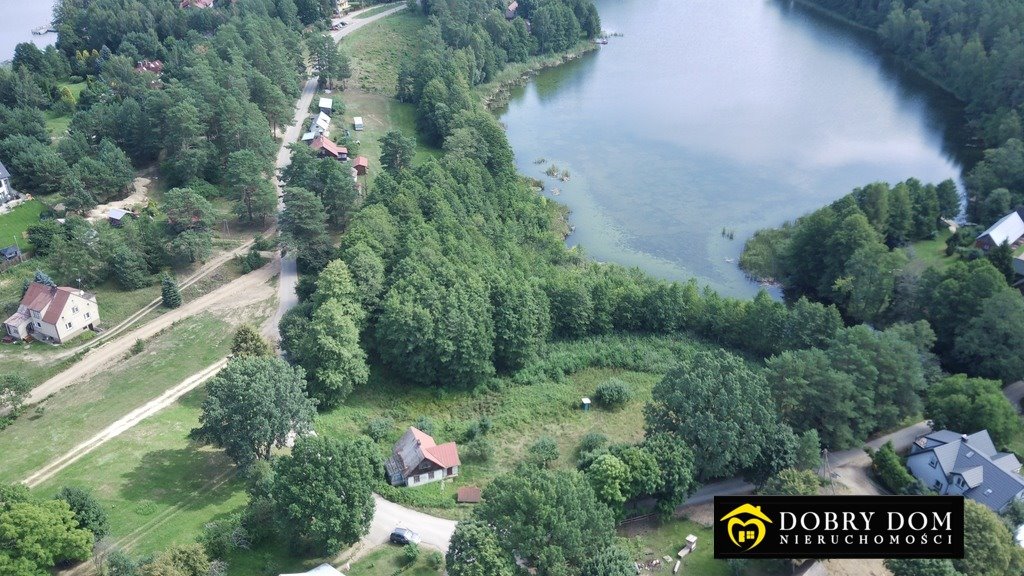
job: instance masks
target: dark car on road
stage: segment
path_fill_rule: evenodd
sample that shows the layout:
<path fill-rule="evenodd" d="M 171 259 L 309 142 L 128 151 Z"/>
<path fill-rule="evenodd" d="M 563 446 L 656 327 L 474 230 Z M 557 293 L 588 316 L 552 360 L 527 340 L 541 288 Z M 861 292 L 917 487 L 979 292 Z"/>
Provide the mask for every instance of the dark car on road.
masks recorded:
<path fill-rule="evenodd" d="M 390 542 L 396 544 L 404 545 L 413 543 L 418 544 L 420 541 L 420 536 L 412 530 L 405 528 L 395 528 L 390 536 Z"/>

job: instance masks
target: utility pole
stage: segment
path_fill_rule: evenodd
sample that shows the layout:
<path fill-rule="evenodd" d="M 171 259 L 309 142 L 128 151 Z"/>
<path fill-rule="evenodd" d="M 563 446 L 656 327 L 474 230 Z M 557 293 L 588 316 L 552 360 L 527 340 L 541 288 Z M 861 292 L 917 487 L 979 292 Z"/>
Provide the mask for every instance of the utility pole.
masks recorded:
<path fill-rule="evenodd" d="M 821 452 L 822 462 L 821 471 L 821 475 L 825 476 L 829 481 L 831 491 L 834 496 L 836 493 L 834 478 L 835 477 L 830 464 L 828 456 L 829 456 L 829 452 L 827 448 L 824 448 Z"/>

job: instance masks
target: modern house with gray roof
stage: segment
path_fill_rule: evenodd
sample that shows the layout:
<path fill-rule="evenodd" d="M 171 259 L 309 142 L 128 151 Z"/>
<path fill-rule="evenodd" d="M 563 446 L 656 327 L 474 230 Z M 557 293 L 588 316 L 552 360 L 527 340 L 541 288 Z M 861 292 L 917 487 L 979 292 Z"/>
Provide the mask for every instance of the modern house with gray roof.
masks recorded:
<path fill-rule="evenodd" d="M 987 431 L 983 430 L 969 435 L 946 430 L 940 430 L 920 437 L 912 445 L 906 464 L 913 475 L 927 487 L 942 495 L 960 495 L 985 505 L 997 513 L 1001 512 L 1015 499 L 1024 498 L 1024 477 L 1020 476 L 1021 462 L 1011 453 L 997 451 Z"/>
<path fill-rule="evenodd" d="M 1005 242 L 1012 246 L 1024 236 L 1024 219 L 1019 212 L 1015 211 L 1006 215 L 977 237 L 975 244 L 977 248 L 988 250 Z"/>

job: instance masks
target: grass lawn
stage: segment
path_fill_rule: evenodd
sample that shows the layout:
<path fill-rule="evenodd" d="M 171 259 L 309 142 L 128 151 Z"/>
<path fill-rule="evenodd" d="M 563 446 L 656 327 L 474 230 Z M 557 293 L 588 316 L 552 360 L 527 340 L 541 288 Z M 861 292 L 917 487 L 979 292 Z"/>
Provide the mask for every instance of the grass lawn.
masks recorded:
<path fill-rule="evenodd" d="M 20 205 L 8 213 L 0 215 L 0 246 L 7 246 L 17 241 L 22 251 L 27 252 L 33 248 L 24 234 L 30 225 L 37 223 L 44 207 L 42 203 L 37 200 L 33 200 Z"/>
<path fill-rule="evenodd" d="M 70 125 L 72 119 L 71 115 L 58 116 L 51 111 L 44 112 L 46 128 L 52 138 L 59 138 L 65 135 Z"/>
<path fill-rule="evenodd" d="M 196 389 L 170 407 L 160 412 L 66 468 L 35 490 L 42 496 L 49 496 L 65 485 L 89 488 L 109 515 L 111 532 L 104 543 L 114 548 L 123 549 L 137 556 L 161 551 L 171 545 L 193 541 L 206 522 L 232 514 L 243 507 L 247 499 L 234 467 L 222 451 L 190 445 L 186 435 L 198 422 L 204 389 Z"/>
<path fill-rule="evenodd" d="M 959 259 L 957 255 L 950 256 L 946 256 L 945 252 L 946 246 L 946 241 L 952 234 L 949 230 L 945 229 L 939 231 L 934 239 L 928 240 L 924 240 L 912 243 L 906 250 L 907 253 L 911 258 L 912 263 L 916 263 L 924 268 L 934 268 L 941 271 Z"/>
<path fill-rule="evenodd" d="M 368 25 L 343 39 L 341 44 L 352 57 L 352 76 L 347 82 L 347 89 L 332 96 L 341 99 L 345 105 L 344 127 L 351 129 L 351 118 L 358 115 L 363 118 L 365 130 L 352 133 L 359 141 L 358 154 L 370 159 L 370 178 L 374 174 L 380 155 L 379 141 L 389 130 L 397 129 L 407 136 L 415 136 L 415 105 L 398 102 L 394 98 L 401 59 L 406 56 L 413 57 L 422 51 L 419 32 L 427 20 L 420 14 L 404 11 Z M 418 142 L 414 163 L 442 154 L 439 149 Z"/>
<path fill-rule="evenodd" d="M 355 19 L 363 19 L 368 18 L 391 9 L 399 5 L 399 3 L 392 3 L 378 6 L 365 11 L 353 17 Z"/>
<path fill-rule="evenodd" d="M 463 441 L 462 434 L 469 424 L 486 415 L 493 427 L 486 437 L 493 447 L 492 453 L 501 455 L 483 462 L 464 457 L 460 475 L 449 482 L 429 484 L 421 487 L 396 489 L 386 495 L 436 515 L 457 519 L 467 517 L 472 508 L 454 503 L 455 491 L 462 486 L 484 486 L 525 458 L 528 448 L 540 437 L 547 436 L 555 440 L 559 446 L 560 458 L 554 465 L 560 468 L 575 469 L 575 450 L 581 438 L 589 432 L 598 432 L 607 436 L 612 442 L 633 442 L 642 439 L 642 407 L 650 398 L 651 388 L 661 377 L 657 375 L 608 369 L 586 369 L 561 382 L 511 387 L 500 392 L 472 393 L 440 393 L 434 390 L 406 387 L 382 376 L 375 369 L 372 382 L 352 395 L 342 407 L 318 417 L 316 428 L 321 435 L 347 437 L 362 434 L 371 418 L 387 418 L 394 423 L 388 436 L 380 441 L 379 446 L 384 453 L 389 453 L 393 444 L 405 430 L 422 416 L 430 418 L 434 426 L 433 433 L 438 442 Z M 613 376 L 631 384 L 635 399 L 620 411 L 610 412 L 597 408 L 585 413 L 579 409 L 580 398 L 592 395 L 596 386 Z"/>
<path fill-rule="evenodd" d="M 676 553 L 686 545 L 686 535 L 694 534 L 698 539 L 695 551 L 686 556 L 681 565 L 680 574 L 688 574 L 704 576 L 728 576 L 730 573 L 727 562 L 713 559 L 714 548 L 712 530 L 690 520 L 675 519 L 648 527 L 630 530 L 630 541 L 641 563 L 669 555 L 673 559 L 671 563 L 663 563 L 652 571 L 656 574 L 670 574 L 677 558 Z"/>
<path fill-rule="evenodd" d="M 142 405 L 227 354 L 234 329 L 229 323 L 207 313 L 186 320 L 147 342 L 143 352 L 111 367 L 79 385 L 64 389 L 42 403 L 41 409 L 31 409 L 0 433 L 0 450 L 5 464 L 0 468 L 0 482 L 20 481 L 31 473 L 95 434 L 130 411 Z"/>
<path fill-rule="evenodd" d="M 428 565 L 427 558 L 430 551 L 424 548 L 420 549 L 419 557 L 413 563 L 408 563 L 404 556 L 404 547 L 388 545 L 377 549 L 358 562 L 352 565 L 351 569 L 346 572 L 347 576 L 372 576 L 387 575 L 399 573 L 410 576 L 435 576 L 443 572 Z"/>

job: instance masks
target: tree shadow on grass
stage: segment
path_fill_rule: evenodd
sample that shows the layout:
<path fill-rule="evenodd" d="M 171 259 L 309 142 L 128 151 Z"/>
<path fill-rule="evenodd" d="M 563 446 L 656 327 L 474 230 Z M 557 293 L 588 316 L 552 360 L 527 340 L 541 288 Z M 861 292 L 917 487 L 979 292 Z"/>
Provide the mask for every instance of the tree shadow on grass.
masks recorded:
<path fill-rule="evenodd" d="M 124 475 L 124 480 L 120 492 L 124 499 L 137 502 L 153 502 L 166 505 L 182 505 L 187 509 L 196 509 L 221 503 L 230 498 L 238 486 L 237 471 L 232 462 L 220 450 L 200 449 L 191 445 L 182 449 L 155 450 L 144 455 L 134 469 Z"/>

